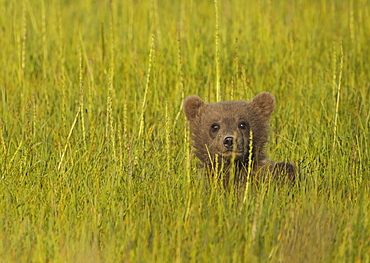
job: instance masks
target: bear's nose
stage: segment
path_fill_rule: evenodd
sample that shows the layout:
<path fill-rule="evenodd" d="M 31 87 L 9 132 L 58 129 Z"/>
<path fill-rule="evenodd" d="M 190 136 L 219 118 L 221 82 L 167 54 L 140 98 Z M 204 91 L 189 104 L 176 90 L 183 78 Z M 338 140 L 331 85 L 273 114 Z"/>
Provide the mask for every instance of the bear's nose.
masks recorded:
<path fill-rule="evenodd" d="M 232 136 L 228 136 L 226 137 L 225 137 L 223 142 L 225 147 L 229 150 L 232 150 L 233 144 L 233 138 Z"/>

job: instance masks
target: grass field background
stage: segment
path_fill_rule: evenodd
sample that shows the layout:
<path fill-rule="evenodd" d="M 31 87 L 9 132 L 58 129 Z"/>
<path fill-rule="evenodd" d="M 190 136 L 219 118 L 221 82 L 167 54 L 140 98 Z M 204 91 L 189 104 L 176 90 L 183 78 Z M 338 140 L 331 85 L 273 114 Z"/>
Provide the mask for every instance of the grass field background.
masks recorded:
<path fill-rule="evenodd" d="M 215 1 L 71 1 L 43 0 L 0 1 L 0 262 L 370 262 L 370 123 L 370 6 L 367 0 L 325 1 Z M 227 192 L 218 185 L 206 186 L 191 150 L 185 117 L 182 112 L 182 100 L 188 95 L 197 94 L 207 101 L 250 99 L 261 91 L 269 91 L 277 98 L 277 107 L 271 118 L 271 133 L 267 151 L 273 160 L 293 162 L 299 167 L 301 180 L 294 185 L 281 185 L 273 182 L 252 187 L 243 198 L 232 192 Z"/>

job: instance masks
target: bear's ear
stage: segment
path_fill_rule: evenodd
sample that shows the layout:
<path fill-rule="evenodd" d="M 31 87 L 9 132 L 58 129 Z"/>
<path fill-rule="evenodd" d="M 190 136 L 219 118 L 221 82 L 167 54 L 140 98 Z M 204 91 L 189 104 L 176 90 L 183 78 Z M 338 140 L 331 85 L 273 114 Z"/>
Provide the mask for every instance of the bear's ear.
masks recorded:
<path fill-rule="evenodd" d="M 248 104 L 248 108 L 251 110 L 261 118 L 264 120 L 268 120 L 275 107 L 275 99 L 273 95 L 267 92 L 263 92 L 254 97 Z"/>
<path fill-rule="evenodd" d="M 186 98 L 184 102 L 184 111 L 186 118 L 190 121 L 192 121 L 197 118 L 200 114 L 202 108 L 209 104 L 206 103 L 196 95 L 191 95 Z"/>

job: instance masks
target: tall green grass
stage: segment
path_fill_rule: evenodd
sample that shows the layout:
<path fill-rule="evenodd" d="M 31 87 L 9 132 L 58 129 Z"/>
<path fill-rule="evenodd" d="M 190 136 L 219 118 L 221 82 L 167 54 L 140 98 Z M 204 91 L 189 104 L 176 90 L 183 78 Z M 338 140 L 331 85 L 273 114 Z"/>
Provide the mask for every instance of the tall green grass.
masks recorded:
<path fill-rule="evenodd" d="M 100 1 L 14 0 L 0 2 L 0 256 L 2 262 L 321 262 L 370 262 L 370 156 L 369 152 L 370 116 L 370 44 L 370 7 L 366 0 L 332 1 L 158 1 Z M 277 97 L 277 109 L 272 115 L 270 141 L 267 151 L 273 160 L 294 162 L 300 169 L 300 181 L 293 185 L 283 185 L 273 182 L 251 186 L 243 197 L 232 190 L 227 192 L 218 184 L 208 184 L 190 149 L 190 138 L 182 108 L 183 97 L 196 93 L 207 101 L 250 99 L 261 91 L 269 91 Z"/>

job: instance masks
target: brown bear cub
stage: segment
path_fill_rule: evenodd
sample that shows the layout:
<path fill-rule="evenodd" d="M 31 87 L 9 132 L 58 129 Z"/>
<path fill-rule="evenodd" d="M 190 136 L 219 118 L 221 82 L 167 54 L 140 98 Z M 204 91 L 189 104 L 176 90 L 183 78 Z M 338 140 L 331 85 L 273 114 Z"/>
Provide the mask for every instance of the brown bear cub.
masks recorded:
<path fill-rule="evenodd" d="M 237 184 L 244 183 L 247 177 L 248 173 L 252 176 L 260 178 L 267 175 L 271 175 L 276 178 L 283 176 L 293 180 L 295 176 L 295 170 L 293 165 L 289 163 L 277 163 L 268 159 L 264 152 L 264 147 L 268 140 L 268 122 L 271 114 L 275 107 L 275 99 L 269 92 L 264 92 L 259 94 L 250 101 L 235 101 L 219 102 L 211 104 L 206 103 L 196 95 L 188 96 L 184 102 L 184 111 L 187 119 L 190 125 L 190 131 L 192 135 L 192 144 L 196 155 L 205 165 L 208 171 L 214 171 L 215 167 L 222 168 L 225 173 L 224 182 L 227 186 L 230 175 L 229 172 L 232 162 L 234 163 L 235 172 L 234 179 Z"/>

